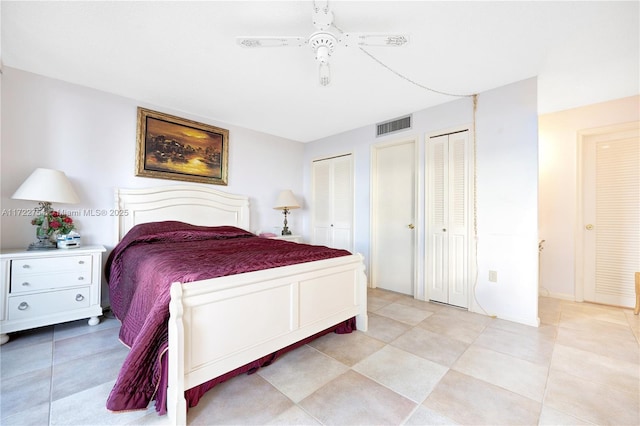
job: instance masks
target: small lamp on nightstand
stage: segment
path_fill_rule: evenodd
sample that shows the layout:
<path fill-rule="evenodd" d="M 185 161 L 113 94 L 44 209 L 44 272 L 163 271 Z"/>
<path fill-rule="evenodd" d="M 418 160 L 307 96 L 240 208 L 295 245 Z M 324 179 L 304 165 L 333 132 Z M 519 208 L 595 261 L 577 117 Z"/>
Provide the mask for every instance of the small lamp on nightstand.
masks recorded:
<path fill-rule="evenodd" d="M 289 214 L 289 210 L 294 209 L 301 208 L 291 190 L 283 190 L 279 195 L 276 202 L 274 209 L 283 210 L 284 218 L 284 226 L 282 230 L 282 235 L 290 235 L 292 234 L 287 225 L 287 215 Z"/>
<path fill-rule="evenodd" d="M 39 201 L 39 206 L 34 210 L 43 215 L 43 222 L 39 227 L 37 234 L 38 241 L 33 243 L 29 246 L 29 250 L 50 249 L 56 248 L 56 243 L 50 241 L 47 231 L 49 226 L 48 219 L 52 209 L 51 202 L 70 204 L 78 203 L 79 199 L 65 173 L 61 171 L 41 168 L 37 168 L 23 183 L 16 191 L 11 198 L 13 199 Z"/>

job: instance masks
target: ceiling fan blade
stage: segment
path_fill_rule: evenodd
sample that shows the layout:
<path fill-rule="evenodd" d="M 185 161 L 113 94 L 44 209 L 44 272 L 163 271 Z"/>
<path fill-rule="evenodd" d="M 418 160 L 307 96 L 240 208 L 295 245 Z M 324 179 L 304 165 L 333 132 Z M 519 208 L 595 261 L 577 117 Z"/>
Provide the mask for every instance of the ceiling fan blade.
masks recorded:
<path fill-rule="evenodd" d="M 398 47 L 403 46 L 409 43 L 409 36 L 405 34 L 388 34 L 366 33 L 342 33 L 338 42 L 346 47 L 371 46 Z"/>
<path fill-rule="evenodd" d="M 307 39 L 305 37 L 285 36 L 266 36 L 264 37 L 260 36 L 256 37 L 250 36 L 244 37 L 236 37 L 236 41 L 240 46 L 249 48 L 266 47 L 273 47 L 294 46 L 298 47 L 303 46 L 307 43 Z"/>

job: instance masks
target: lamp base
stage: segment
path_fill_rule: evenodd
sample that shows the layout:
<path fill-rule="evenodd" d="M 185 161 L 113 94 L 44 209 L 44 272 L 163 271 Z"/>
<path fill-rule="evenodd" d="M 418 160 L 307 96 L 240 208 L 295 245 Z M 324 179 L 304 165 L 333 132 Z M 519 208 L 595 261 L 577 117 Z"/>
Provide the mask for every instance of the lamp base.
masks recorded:
<path fill-rule="evenodd" d="M 286 227 L 282 230 L 281 234 L 284 236 L 288 235 L 292 235 L 292 232 Z"/>
<path fill-rule="evenodd" d="M 48 240 L 40 240 L 37 242 L 31 243 L 27 249 L 28 251 L 37 250 L 46 250 L 57 249 L 57 244 Z"/>

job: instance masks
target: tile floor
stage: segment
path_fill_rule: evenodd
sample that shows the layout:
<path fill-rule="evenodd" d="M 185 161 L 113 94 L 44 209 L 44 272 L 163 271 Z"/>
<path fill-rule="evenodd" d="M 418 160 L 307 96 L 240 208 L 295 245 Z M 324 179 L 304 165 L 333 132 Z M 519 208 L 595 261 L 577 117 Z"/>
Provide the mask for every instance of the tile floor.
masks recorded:
<path fill-rule="evenodd" d="M 369 291 L 370 331 L 343 335 L 329 334 L 288 354 L 256 374 L 239 376 L 212 389 L 188 415 L 189 424 L 375 424 L 556 425 L 561 424 L 640 425 L 640 320 L 631 310 L 545 298 L 540 298 L 541 327 L 533 328 L 379 290 Z M 84 320 L 13 334 L 11 341 L 0 348 L 0 423 L 4 425 L 64 425 L 163 424 L 167 418 L 157 416 L 152 407 L 145 411 L 110 413 L 103 406 L 127 351 L 117 340 L 119 321 L 106 317 L 97 327 L 88 327 Z"/>

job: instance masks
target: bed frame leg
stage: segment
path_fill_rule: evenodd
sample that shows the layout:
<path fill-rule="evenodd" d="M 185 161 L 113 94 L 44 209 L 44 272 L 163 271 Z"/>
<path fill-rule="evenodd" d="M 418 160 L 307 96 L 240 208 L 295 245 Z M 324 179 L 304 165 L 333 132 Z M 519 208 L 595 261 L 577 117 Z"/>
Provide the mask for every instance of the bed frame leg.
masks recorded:
<path fill-rule="evenodd" d="M 168 328 L 169 346 L 167 404 L 167 413 L 172 425 L 186 425 L 187 421 L 187 408 L 184 393 L 184 335 L 183 316 L 182 293 L 182 285 L 179 283 L 173 283 L 170 290 L 171 298 L 169 306 L 170 316 Z"/>

